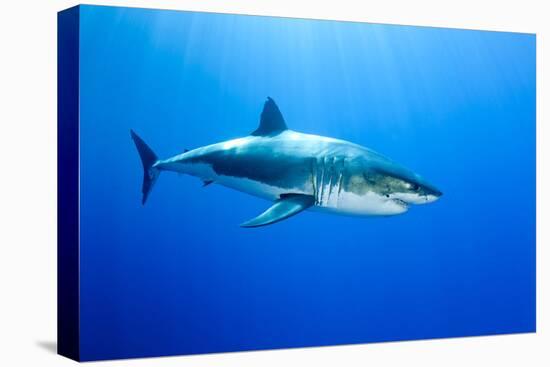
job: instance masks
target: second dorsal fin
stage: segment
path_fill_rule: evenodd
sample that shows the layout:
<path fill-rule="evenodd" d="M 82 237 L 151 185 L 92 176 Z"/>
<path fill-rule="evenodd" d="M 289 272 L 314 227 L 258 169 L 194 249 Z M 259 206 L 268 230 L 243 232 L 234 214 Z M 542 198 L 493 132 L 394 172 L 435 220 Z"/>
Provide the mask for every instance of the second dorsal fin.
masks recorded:
<path fill-rule="evenodd" d="M 279 109 L 276 104 L 272 98 L 268 97 L 261 114 L 260 123 L 259 127 L 250 135 L 259 136 L 264 136 L 275 135 L 287 129 L 287 127 L 283 117 Z"/>

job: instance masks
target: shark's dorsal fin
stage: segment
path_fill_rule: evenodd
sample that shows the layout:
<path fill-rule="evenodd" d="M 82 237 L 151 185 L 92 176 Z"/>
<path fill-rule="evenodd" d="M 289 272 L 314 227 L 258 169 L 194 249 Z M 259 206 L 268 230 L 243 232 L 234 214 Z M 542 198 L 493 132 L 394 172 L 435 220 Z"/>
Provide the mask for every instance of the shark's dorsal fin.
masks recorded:
<path fill-rule="evenodd" d="M 276 135 L 281 132 L 288 129 L 283 117 L 279 109 L 276 104 L 272 98 L 268 97 L 261 114 L 260 123 L 259 127 L 255 131 L 251 133 L 251 135 L 258 136 L 263 136 Z"/>

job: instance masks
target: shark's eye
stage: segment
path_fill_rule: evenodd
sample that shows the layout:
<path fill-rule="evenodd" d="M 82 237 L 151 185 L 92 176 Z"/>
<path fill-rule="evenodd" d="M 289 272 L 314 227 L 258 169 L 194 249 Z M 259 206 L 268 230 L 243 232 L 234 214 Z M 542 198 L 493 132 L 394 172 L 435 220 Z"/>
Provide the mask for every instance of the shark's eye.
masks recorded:
<path fill-rule="evenodd" d="M 414 191 L 418 191 L 419 187 L 420 186 L 414 183 L 411 184 L 411 189 Z"/>

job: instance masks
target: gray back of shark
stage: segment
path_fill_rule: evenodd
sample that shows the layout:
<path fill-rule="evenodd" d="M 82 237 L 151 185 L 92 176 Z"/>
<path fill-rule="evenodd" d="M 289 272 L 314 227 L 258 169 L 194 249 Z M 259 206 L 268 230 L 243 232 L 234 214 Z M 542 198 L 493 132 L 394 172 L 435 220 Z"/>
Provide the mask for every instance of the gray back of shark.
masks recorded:
<path fill-rule="evenodd" d="M 359 145 L 342 140 L 296 132 L 288 129 L 280 110 L 272 99 L 268 97 L 261 114 L 259 127 L 248 136 L 194 149 L 161 161 L 137 134 L 131 133 L 141 158 L 144 170 L 143 190 L 143 204 L 161 171 L 173 171 L 199 177 L 206 185 L 215 183 L 253 195 L 273 201 L 273 205 L 254 219 L 240 225 L 244 227 L 256 227 L 275 223 L 310 208 L 339 214 L 373 216 L 395 215 L 406 212 L 411 204 L 425 204 L 436 200 L 443 194 L 419 176 L 378 153 Z"/>

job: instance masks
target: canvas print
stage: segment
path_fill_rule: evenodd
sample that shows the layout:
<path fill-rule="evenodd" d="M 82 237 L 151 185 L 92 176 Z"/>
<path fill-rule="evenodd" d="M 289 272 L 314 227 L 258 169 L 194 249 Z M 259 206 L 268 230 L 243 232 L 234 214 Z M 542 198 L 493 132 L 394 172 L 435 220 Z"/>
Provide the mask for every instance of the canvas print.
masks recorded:
<path fill-rule="evenodd" d="M 81 361 L 517 333 L 535 332 L 535 206 L 536 36 L 528 34 L 302 19 L 83 5 L 60 12 L 58 20 L 58 166 L 58 344 L 60 354 Z"/>

